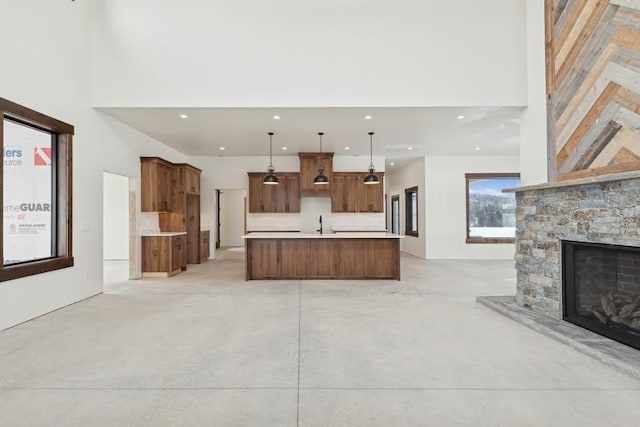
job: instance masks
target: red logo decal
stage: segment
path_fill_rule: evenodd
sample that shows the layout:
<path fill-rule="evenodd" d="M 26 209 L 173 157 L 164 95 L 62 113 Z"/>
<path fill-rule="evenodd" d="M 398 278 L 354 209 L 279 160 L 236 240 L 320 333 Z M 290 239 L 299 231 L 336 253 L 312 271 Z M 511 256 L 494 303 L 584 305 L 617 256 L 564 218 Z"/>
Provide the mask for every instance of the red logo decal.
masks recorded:
<path fill-rule="evenodd" d="M 51 147 L 36 147 L 34 154 L 34 165 L 39 166 L 50 166 L 52 162 L 51 159 Z"/>

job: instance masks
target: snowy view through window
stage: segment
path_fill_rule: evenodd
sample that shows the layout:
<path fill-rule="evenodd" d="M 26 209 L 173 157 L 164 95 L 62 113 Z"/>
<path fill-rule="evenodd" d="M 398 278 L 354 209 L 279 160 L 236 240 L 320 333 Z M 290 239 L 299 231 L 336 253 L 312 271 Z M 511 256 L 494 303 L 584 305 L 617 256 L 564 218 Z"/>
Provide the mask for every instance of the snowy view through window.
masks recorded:
<path fill-rule="evenodd" d="M 520 186 L 520 178 L 490 178 L 488 179 L 470 179 L 468 183 L 469 191 L 469 237 L 492 238 L 515 238 L 515 193 L 502 193 L 502 189 Z"/>

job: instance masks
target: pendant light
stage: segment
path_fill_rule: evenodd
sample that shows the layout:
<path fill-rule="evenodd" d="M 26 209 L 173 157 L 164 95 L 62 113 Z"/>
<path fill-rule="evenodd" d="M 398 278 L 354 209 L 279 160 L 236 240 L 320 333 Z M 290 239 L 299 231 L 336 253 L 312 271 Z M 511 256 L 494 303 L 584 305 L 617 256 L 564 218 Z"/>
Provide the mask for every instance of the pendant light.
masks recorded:
<path fill-rule="evenodd" d="M 264 177 L 263 182 L 263 184 L 272 185 L 280 184 L 279 183 L 278 177 L 274 174 L 274 168 L 272 164 L 272 137 L 274 134 L 273 132 L 269 132 L 268 135 L 269 135 L 270 145 L 270 160 L 268 170 L 268 174 Z"/>
<path fill-rule="evenodd" d="M 314 184 L 319 185 L 325 185 L 329 184 L 329 180 L 327 176 L 325 175 L 325 171 L 322 164 L 319 168 L 318 170 L 318 174 L 314 179 Z M 318 133 L 320 140 L 320 153 L 322 153 L 322 136 L 324 135 L 323 131 Z"/>
<path fill-rule="evenodd" d="M 369 132 L 370 140 L 370 154 L 371 162 L 369 168 L 369 174 L 365 177 L 364 182 L 364 184 L 379 184 L 380 180 L 378 176 L 374 174 L 374 167 L 372 157 L 372 138 L 374 134 L 373 132 Z"/>

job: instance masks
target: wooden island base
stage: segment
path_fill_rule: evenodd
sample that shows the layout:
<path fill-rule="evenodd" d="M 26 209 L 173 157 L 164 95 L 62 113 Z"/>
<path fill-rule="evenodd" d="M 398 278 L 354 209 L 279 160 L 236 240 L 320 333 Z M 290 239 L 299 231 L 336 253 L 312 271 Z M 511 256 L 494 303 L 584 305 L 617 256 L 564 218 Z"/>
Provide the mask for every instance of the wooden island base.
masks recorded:
<path fill-rule="evenodd" d="M 317 238 L 245 238 L 246 260 L 246 280 L 263 279 L 391 279 L 400 280 L 400 261 L 399 238 Z"/>

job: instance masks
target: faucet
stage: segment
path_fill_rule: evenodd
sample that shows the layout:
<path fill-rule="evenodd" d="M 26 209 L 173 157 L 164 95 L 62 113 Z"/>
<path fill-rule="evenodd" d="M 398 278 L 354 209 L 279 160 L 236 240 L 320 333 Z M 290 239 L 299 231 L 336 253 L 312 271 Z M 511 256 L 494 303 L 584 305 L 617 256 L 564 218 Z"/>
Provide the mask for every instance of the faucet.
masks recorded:
<path fill-rule="evenodd" d="M 320 214 L 319 219 L 320 228 L 315 231 L 318 231 L 321 235 L 323 234 L 323 230 L 322 215 L 321 216 Z"/>

